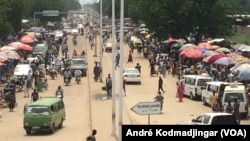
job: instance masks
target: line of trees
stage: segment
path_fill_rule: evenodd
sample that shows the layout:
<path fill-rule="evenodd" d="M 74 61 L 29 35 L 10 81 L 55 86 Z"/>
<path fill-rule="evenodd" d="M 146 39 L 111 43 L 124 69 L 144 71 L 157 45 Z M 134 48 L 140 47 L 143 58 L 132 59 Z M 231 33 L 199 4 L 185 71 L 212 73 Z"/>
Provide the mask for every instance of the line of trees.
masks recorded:
<path fill-rule="evenodd" d="M 81 9 L 81 5 L 78 0 L 0 0 L 0 39 L 4 40 L 10 34 L 19 32 L 23 25 L 22 24 L 22 19 L 27 19 L 31 22 L 25 24 L 33 25 L 33 18 L 34 12 L 41 12 L 44 10 L 57 10 L 61 12 L 66 12 L 70 10 L 76 10 Z M 66 16 L 65 15 L 61 15 L 57 17 L 44 17 L 40 15 L 35 16 L 37 17 L 36 22 L 42 24 L 43 22 L 60 20 L 62 16 Z"/>
<path fill-rule="evenodd" d="M 189 32 L 195 33 L 196 37 L 196 41 L 199 42 L 203 36 L 212 38 L 221 37 L 232 35 L 234 31 L 231 25 L 235 19 L 226 15 L 243 14 L 248 14 L 250 11 L 250 0 L 124 0 L 124 17 L 130 17 L 137 23 L 144 22 L 147 26 L 151 32 L 155 32 L 158 37 L 165 39 L 171 36 L 175 38 L 184 38 L 191 33 Z M 112 13 L 112 0 L 103 0 L 103 15 L 111 17 Z M 120 0 L 116 0 L 115 8 L 116 18 L 120 18 Z M 92 5 L 98 12 L 100 6 L 98 2 Z"/>

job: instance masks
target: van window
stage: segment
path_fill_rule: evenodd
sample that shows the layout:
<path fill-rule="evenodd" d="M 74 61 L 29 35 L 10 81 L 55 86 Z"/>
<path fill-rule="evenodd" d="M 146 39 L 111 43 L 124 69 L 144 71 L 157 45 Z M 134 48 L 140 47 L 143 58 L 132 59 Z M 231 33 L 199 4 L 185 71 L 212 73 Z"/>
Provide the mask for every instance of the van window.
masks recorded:
<path fill-rule="evenodd" d="M 234 115 L 226 115 L 222 116 L 217 116 L 213 118 L 211 125 L 233 125 L 237 124 L 237 122 Z"/>
<path fill-rule="evenodd" d="M 235 97 L 237 97 L 240 102 L 244 102 L 244 98 L 243 93 L 227 93 L 225 96 L 224 102 L 228 102 L 229 101 L 233 102 Z"/>
<path fill-rule="evenodd" d="M 207 124 L 208 124 L 211 117 L 212 116 L 206 115 L 204 119 L 204 123 Z"/>
<path fill-rule="evenodd" d="M 196 79 L 190 79 L 190 85 L 195 85 L 196 81 Z"/>
<path fill-rule="evenodd" d="M 198 79 L 197 84 L 197 86 L 205 86 L 206 84 L 206 82 L 210 82 L 212 80 L 210 79 Z"/>
<path fill-rule="evenodd" d="M 214 85 L 209 85 L 208 88 L 209 93 L 210 92 L 214 92 L 212 91 L 218 92 L 219 87 Z"/>
<path fill-rule="evenodd" d="M 38 114 L 49 115 L 50 110 L 49 109 L 47 106 L 31 106 L 27 108 L 26 113 L 29 114 Z"/>

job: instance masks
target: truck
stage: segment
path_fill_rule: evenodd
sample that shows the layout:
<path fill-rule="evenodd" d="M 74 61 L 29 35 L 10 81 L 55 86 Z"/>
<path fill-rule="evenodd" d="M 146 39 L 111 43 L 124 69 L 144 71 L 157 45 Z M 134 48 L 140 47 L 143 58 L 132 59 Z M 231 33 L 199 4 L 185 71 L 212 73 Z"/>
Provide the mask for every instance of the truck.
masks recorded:
<path fill-rule="evenodd" d="M 70 62 L 70 67 L 72 76 L 74 76 L 74 74 L 75 70 L 79 70 L 77 69 L 81 70 L 82 74 L 82 78 L 83 77 L 87 75 L 87 61 L 85 57 L 83 56 L 73 56 Z"/>

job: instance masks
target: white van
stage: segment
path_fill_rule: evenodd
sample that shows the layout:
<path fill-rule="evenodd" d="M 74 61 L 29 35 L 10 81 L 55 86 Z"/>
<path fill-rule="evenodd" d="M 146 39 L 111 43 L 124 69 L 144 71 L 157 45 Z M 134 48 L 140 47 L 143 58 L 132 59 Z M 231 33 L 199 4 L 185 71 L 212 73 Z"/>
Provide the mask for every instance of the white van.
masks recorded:
<path fill-rule="evenodd" d="M 237 97 L 240 103 L 240 107 L 239 110 L 241 114 L 244 119 L 248 117 L 248 101 L 245 89 L 245 86 L 243 85 L 239 85 L 236 83 L 237 84 L 232 84 L 228 86 L 225 87 L 224 93 L 221 100 L 222 100 L 222 104 L 224 107 L 225 108 L 228 104 L 229 100 L 233 104 L 235 97 Z"/>
<path fill-rule="evenodd" d="M 201 94 L 202 90 L 206 89 L 206 82 L 210 82 L 213 81 L 212 77 L 208 77 L 197 75 L 185 75 L 183 76 L 184 80 L 184 85 L 185 83 L 184 91 L 184 95 L 189 96 L 191 100 L 192 99 L 201 99 Z"/>
<path fill-rule="evenodd" d="M 209 105 L 210 107 L 210 98 L 212 94 L 213 96 L 213 91 L 215 91 L 215 93 L 218 97 L 222 97 L 224 93 L 225 87 L 231 85 L 229 84 L 233 84 L 231 83 L 219 81 L 215 81 L 217 82 L 207 82 L 206 85 L 206 89 L 202 90 L 202 95 L 201 97 L 204 105 Z M 238 83 L 238 85 L 243 85 L 242 83 Z"/>
<path fill-rule="evenodd" d="M 27 77 L 29 73 L 30 70 L 32 75 L 33 72 L 32 69 L 29 64 L 20 64 L 16 66 L 14 72 L 14 76 L 12 76 L 16 78 L 20 78 L 24 75 L 27 79 Z"/>

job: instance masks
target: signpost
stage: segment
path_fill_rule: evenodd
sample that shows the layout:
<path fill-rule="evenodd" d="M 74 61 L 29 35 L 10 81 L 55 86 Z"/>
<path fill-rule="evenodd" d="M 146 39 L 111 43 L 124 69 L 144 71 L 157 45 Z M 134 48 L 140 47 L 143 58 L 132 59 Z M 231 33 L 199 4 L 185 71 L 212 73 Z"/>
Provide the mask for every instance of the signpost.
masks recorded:
<path fill-rule="evenodd" d="M 148 115 L 148 124 L 150 124 L 150 115 L 155 114 L 160 114 L 161 112 L 161 103 L 159 102 L 140 102 L 138 103 L 134 106 L 131 108 L 131 110 L 139 115 Z"/>

